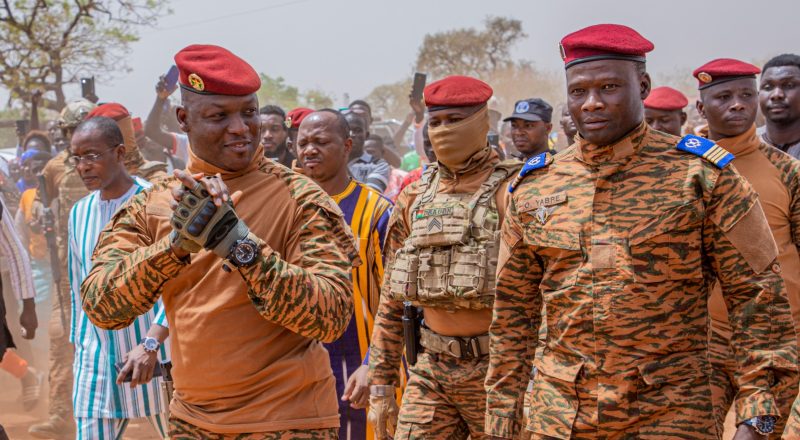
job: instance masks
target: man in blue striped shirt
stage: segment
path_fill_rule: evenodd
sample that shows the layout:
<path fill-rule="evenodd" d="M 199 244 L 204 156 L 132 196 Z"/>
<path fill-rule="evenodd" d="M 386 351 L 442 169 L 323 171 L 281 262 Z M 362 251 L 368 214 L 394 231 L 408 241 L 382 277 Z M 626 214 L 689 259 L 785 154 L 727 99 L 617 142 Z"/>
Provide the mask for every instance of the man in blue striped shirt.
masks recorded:
<path fill-rule="evenodd" d="M 160 395 L 160 378 L 152 379 L 159 353 L 164 360 L 169 349 L 162 345 L 168 334 L 166 318 L 160 301 L 147 313 L 138 317 L 129 327 L 118 330 L 101 330 L 89 321 L 80 305 L 80 284 L 92 268 L 92 254 L 100 233 L 118 210 L 134 195 L 151 186 L 147 181 L 129 175 L 124 165 L 125 149 L 122 133 L 113 119 L 102 117 L 94 117 L 80 124 L 73 135 L 71 160 L 87 188 L 92 192 L 74 205 L 69 216 L 69 268 L 72 308 L 72 321 L 70 339 L 75 345 L 73 404 L 77 427 L 77 439 L 121 439 L 130 419 L 147 416 L 160 439 L 167 437 L 168 421 L 165 413 L 167 404 Z M 131 377 L 130 384 L 122 383 L 129 373 Z"/>

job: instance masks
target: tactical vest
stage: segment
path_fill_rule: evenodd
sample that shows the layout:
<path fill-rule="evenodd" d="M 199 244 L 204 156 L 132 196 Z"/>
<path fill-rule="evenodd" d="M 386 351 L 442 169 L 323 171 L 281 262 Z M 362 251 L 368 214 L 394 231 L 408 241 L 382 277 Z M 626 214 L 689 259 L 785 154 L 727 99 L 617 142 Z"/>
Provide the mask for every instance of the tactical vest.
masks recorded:
<path fill-rule="evenodd" d="M 496 284 L 495 274 L 499 249 L 500 231 L 500 219 L 495 197 L 501 183 L 519 170 L 522 164 L 515 162 L 504 162 L 497 165 L 489 177 L 474 194 L 443 194 L 438 192 L 440 173 L 435 165 L 430 166 L 420 179 L 419 194 L 411 208 L 411 231 L 402 248 L 397 251 L 389 279 L 391 296 L 396 300 L 409 301 L 417 305 L 451 309 L 484 309 L 493 307 Z"/>

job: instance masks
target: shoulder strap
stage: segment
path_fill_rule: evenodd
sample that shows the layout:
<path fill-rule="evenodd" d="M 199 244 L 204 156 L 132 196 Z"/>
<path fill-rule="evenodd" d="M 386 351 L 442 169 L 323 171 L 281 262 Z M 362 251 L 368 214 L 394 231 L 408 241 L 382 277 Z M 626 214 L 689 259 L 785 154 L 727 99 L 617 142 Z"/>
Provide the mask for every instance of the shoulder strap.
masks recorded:
<path fill-rule="evenodd" d="M 490 207 L 492 206 L 494 196 L 500 184 L 522 167 L 522 162 L 512 162 L 506 161 L 496 165 L 494 170 L 472 198 L 469 203 L 469 208 L 472 215 L 472 220 L 476 226 L 483 227 Z"/>
<path fill-rule="evenodd" d="M 435 164 L 431 164 L 424 171 L 420 179 L 418 189 L 418 195 L 411 207 L 410 213 L 414 213 L 421 204 L 429 202 L 434 198 L 439 185 L 440 175 L 438 168 Z"/>
<path fill-rule="evenodd" d="M 734 155 L 710 140 L 699 136 L 689 134 L 683 137 L 676 146 L 678 150 L 690 153 L 701 157 L 712 163 L 717 167 L 721 169 L 728 165 L 735 157 Z"/>
<path fill-rule="evenodd" d="M 519 173 L 509 186 L 508 191 L 512 194 L 526 176 L 535 170 L 548 166 L 553 160 L 552 155 L 548 152 L 544 152 L 527 160 L 520 170 Z"/>

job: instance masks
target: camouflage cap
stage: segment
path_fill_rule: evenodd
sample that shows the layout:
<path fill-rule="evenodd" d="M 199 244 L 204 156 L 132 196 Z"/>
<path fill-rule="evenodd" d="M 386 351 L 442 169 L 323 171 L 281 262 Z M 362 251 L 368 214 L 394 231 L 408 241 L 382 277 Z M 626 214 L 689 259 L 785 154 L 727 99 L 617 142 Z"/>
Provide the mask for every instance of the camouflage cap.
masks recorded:
<path fill-rule="evenodd" d="M 85 99 L 80 99 L 68 103 L 62 110 L 58 119 L 58 126 L 61 128 L 74 128 L 84 120 L 90 111 L 94 109 L 96 105 Z"/>

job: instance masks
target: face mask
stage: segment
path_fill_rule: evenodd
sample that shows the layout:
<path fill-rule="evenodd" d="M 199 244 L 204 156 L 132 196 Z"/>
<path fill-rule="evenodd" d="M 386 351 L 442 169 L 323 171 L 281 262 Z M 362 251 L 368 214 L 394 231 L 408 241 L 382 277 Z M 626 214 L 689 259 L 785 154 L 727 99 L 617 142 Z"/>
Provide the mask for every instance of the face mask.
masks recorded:
<path fill-rule="evenodd" d="M 485 106 L 464 120 L 451 124 L 428 128 L 429 137 L 438 161 L 453 171 L 457 171 L 464 167 L 472 156 L 487 146 L 487 136 L 489 129 L 489 121 L 488 108 Z"/>

